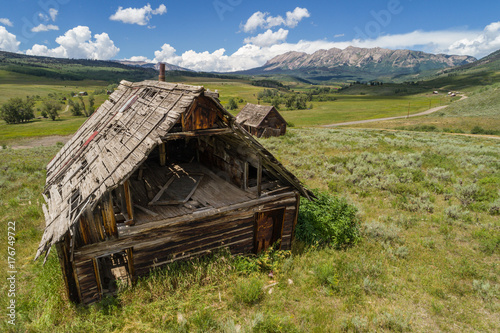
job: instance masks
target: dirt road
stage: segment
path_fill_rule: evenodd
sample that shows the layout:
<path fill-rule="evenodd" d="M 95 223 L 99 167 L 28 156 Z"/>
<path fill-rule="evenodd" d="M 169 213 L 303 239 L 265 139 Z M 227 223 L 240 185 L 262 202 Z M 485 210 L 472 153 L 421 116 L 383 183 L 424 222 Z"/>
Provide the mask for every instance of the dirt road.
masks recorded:
<path fill-rule="evenodd" d="M 24 140 L 18 144 L 12 145 L 7 145 L 13 149 L 22 149 L 38 147 L 43 146 L 51 146 L 56 145 L 58 142 L 65 143 L 74 135 L 69 135 L 65 136 L 49 136 L 32 138 Z"/>
<path fill-rule="evenodd" d="M 321 126 L 323 127 L 331 127 L 342 126 L 360 124 L 389 120 L 400 119 L 404 119 L 410 117 L 414 117 L 426 115 L 436 112 L 443 109 L 447 107 L 449 105 L 444 105 L 446 106 L 441 106 L 432 108 L 428 110 L 416 114 L 412 114 L 408 116 L 400 116 L 381 118 L 364 120 L 348 122 L 338 123 L 326 125 Z M 463 95 L 462 94 L 460 101 L 464 100 L 464 99 L 468 98 L 467 96 Z"/>

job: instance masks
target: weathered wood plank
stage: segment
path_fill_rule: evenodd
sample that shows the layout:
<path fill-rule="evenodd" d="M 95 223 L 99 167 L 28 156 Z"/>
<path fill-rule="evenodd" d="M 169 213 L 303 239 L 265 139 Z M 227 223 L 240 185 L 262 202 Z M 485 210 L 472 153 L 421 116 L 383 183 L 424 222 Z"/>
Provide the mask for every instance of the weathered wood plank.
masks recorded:
<path fill-rule="evenodd" d="M 169 233 L 168 228 L 180 228 L 187 223 L 191 223 L 193 226 L 188 228 L 196 228 L 196 224 L 200 221 L 205 220 L 209 217 L 216 222 L 212 223 L 217 224 L 217 219 L 222 218 L 230 220 L 235 218 L 234 214 L 247 214 L 246 217 L 251 217 L 256 209 L 271 209 L 274 207 L 282 207 L 282 205 L 295 200 L 294 193 L 288 193 L 269 198 L 263 198 L 254 200 L 250 203 L 237 204 L 221 209 L 211 209 L 192 214 L 185 216 L 181 216 L 165 220 L 156 221 L 145 224 L 129 227 L 126 232 L 122 233 L 119 239 L 109 241 L 85 246 L 76 250 L 74 255 L 81 260 L 85 258 L 90 258 L 107 253 L 112 253 L 120 248 L 135 246 L 146 240 L 153 235 L 158 238 L 160 233 L 165 232 Z"/>

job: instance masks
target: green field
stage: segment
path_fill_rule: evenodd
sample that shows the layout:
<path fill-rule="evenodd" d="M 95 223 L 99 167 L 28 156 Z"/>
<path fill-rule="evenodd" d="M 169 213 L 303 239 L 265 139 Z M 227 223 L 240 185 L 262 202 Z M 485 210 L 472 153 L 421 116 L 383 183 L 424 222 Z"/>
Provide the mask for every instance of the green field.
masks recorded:
<path fill-rule="evenodd" d="M 470 133 L 475 128 L 481 128 L 487 131 L 500 135 L 500 84 L 498 84 L 472 89 L 466 94 L 470 97 L 464 100 L 453 102 L 449 107 L 427 116 L 407 119 L 403 119 L 354 125 L 349 127 L 398 129 L 417 130 L 421 129 L 439 132 L 464 133 Z"/>
<path fill-rule="evenodd" d="M 0 104 L 6 102 L 9 98 L 16 97 L 37 96 L 45 97 L 50 93 L 61 93 L 68 94 L 71 92 L 75 92 L 99 89 L 105 88 L 109 83 L 102 81 L 89 80 L 75 81 L 63 81 L 54 79 L 50 79 L 0 70 Z"/>
<path fill-rule="evenodd" d="M 46 164 L 57 151 L 58 147 L 0 150 L 0 213 L 2 225 L 16 220 L 16 301 L 17 319 L 15 328 L 6 324 L 5 310 L 0 315 L 0 330 L 7 332 L 323 332 L 369 332 L 378 331 L 401 332 L 492 332 L 500 330 L 500 269 L 500 225 L 498 217 L 500 210 L 500 147 L 497 141 L 432 133 L 387 132 L 375 130 L 321 129 L 291 129 L 285 137 L 261 140 L 282 162 L 311 188 L 319 188 L 347 199 L 359 209 L 362 237 L 356 245 L 342 250 L 296 244 L 292 252 L 272 252 L 246 259 L 217 254 L 210 258 L 171 265 L 140 280 L 135 287 L 125 289 L 118 296 L 87 307 L 74 305 L 68 302 L 56 253 L 52 251 L 45 266 L 32 260 L 45 225 L 41 207 Z M 7 232 L 0 234 L 3 251 L 0 267 L 0 278 L 5 281 L 7 274 Z M 1 285 L 2 304 L 6 304 L 7 286 Z"/>
<path fill-rule="evenodd" d="M 288 122 L 290 122 L 299 127 L 325 125 L 340 122 L 344 122 L 398 116 L 404 116 L 408 114 L 415 114 L 436 106 L 442 105 L 441 103 L 448 102 L 432 95 L 422 95 L 416 95 L 401 97 L 375 96 L 365 95 L 339 95 L 337 101 L 321 102 L 312 102 L 313 108 L 309 110 L 296 110 L 288 111 L 280 110 L 280 112 Z"/>
<path fill-rule="evenodd" d="M 36 119 L 28 123 L 18 124 L 7 124 L 4 122 L 0 123 L 0 145 L 10 145 L 14 144 L 16 145 L 21 144 L 28 139 L 33 139 L 37 137 L 41 137 L 55 135 L 63 136 L 73 134 L 83 123 L 87 119 L 83 117 L 75 117 L 66 115 L 55 121 L 47 119 Z"/>
<path fill-rule="evenodd" d="M 287 121 L 297 127 L 325 125 L 340 122 L 396 116 L 400 116 L 417 113 L 439 105 L 450 103 L 449 99 L 429 94 L 421 94 L 402 96 L 384 96 L 377 93 L 371 95 L 361 91 L 362 95 L 342 94 L 334 94 L 337 101 L 320 102 L 308 102 L 308 106 L 312 103 L 313 108 L 305 110 L 286 110 L 283 105 L 280 111 Z M 66 82 L 63 86 L 60 81 L 35 81 L 36 84 L 26 84 L 27 77 L 12 77 L 5 74 L 7 80 L 0 83 L 0 103 L 11 97 L 23 97 L 27 95 L 38 96 L 45 99 L 49 93 L 67 94 L 84 90 L 89 92 L 107 86 L 107 82 L 89 81 Z M 56 124 L 47 119 L 39 119 L 26 124 L 7 125 L 0 120 L 0 145 L 16 145 L 18 139 L 50 135 L 67 135 L 75 132 L 84 120 L 80 117 L 73 117 L 69 114 L 64 114 Z M 230 98 L 234 98 L 238 103 L 238 109 L 230 111 L 234 116 L 248 103 L 258 103 L 258 93 L 265 88 L 252 85 L 249 80 L 239 79 L 222 79 L 182 77 L 174 77 L 175 80 L 186 84 L 201 85 L 210 90 L 219 92 L 221 103 L 225 106 Z M 305 92 L 310 89 L 310 85 L 296 85 L 293 90 Z M 105 100 L 106 96 L 96 96 L 96 105 L 100 105 Z"/>

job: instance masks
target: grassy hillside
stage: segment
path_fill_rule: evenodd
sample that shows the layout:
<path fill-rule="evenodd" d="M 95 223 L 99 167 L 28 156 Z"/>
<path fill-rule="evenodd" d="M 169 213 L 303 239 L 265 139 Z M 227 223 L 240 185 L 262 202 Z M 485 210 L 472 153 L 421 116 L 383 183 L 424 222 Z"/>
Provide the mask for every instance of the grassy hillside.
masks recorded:
<path fill-rule="evenodd" d="M 422 131 L 449 132 L 500 135 L 500 83 L 500 50 L 486 57 L 472 64 L 455 68 L 442 72 L 437 78 L 411 85 L 405 85 L 409 87 L 408 92 L 417 92 L 420 88 L 425 87 L 429 90 L 439 90 L 441 98 L 447 98 L 447 91 L 455 91 L 459 90 L 470 98 L 455 102 L 445 109 L 424 117 L 379 122 L 357 125 L 352 127 L 399 129 Z M 374 95 L 381 94 L 388 89 L 385 85 L 376 87 L 356 86 L 346 89 L 344 93 L 348 93 L 356 91 Z M 403 89 L 402 85 L 398 86 Z"/>
<path fill-rule="evenodd" d="M 57 151 L 58 147 L 21 150 L 0 150 L 0 213 L 2 225 L 16 220 L 17 327 L 7 326 L 4 310 L 0 315 L 2 332 L 166 332 L 329 332 L 342 331 L 361 332 L 384 331 L 404 332 L 467 331 L 490 332 L 500 330 L 500 287 L 498 263 L 500 259 L 500 226 L 498 217 L 500 206 L 500 148 L 496 141 L 428 133 L 400 133 L 360 130 L 293 130 L 285 136 L 261 141 L 310 187 L 317 187 L 346 198 L 359 208 L 363 239 L 353 247 L 341 250 L 305 246 L 297 242 L 292 252 L 270 252 L 259 257 L 233 258 L 221 253 L 210 258 L 172 265 L 140 280 L 135 287 L 126 289 L 117 296 L 87 307 L 68 304 L 56 253 L 52 252 L 46 265 L 32 261 L 44 226 L 41 207 L 45 165 Z M 3 245 L 0 278 L 6 280 L 7 231 L 0 234 L 0 240 Z M 7 286 L 1 285 L 2 304 L 6 304 Z"/>
<path fill-rule="evenodd" d="M 63 81 L 55 79 L 46 79 L 33 76 L 14 73 L 0 70 L 0 104 L 2 104 L 11 98 L 16 97 L 37 96 L 46 97 L 50 94 L 69 94 L 70 92 L 89 91 L 105 88 L 109 84 L 105 81 L 88 80 L 74 81 Z"/>
<path fill-rule="evenodd" d="M 122 80 L 139 81 L 147 79 L 155 79 L 158 75 L 154 69 L 146 69 L 126 66 L 115 62 L 107 61 L 81 60 L 30 56 L 0 51 L 0 105 L 12 97 L 24 97 L 28 95 L 45 97 L 50 93 L 69 93 L 73 91 L 92 90 L 105 87 L 111 83 L 117 83 Z"/>
<path fill-rule="evenodd" d="M 449 90 L 467 90 L 474 89 L 481 86 L 486 86 L 500 82 L 500 50 L 499 50 L 473 63 L 441 71 L 433 78 L 426 83 Z"/>
<path fill-rule="evenodd" d="M 490 134 L 500 135 L 500 84 L 496 84 L 477 88 L 466 93 L 469 98 L 451 103 L 448 107 L 438 112 L 424 117 L 378 122 L 356 125 L 351 127 L 399 129 L 418 130 L 439 132 L 470 133 L 479 128 Z"/>
<path fill-rule="evenodd" d="M 339 95 L 336 101 L 320 102 L 313 102 L 313 108 L 309 110 L 280 110 L 280 112 L 288 122 L 292 123 L 296 126 L 301 127 L 325 125 L 341 122 L 380 118 L 395 116 L 404 116 L 408 114 L 408 108 L 410 114 L 417 113 L 426 110 L 430 107 L 438 106 L 445 102 L 431 94 L 423 94 L 411 96 L 397 96 L 389 97 L 385 96 Z"/>
<path fill-rule="evenodd" d="M 66 80 L 70 81 L 83 80 L 102 80 L 110 82 L 118 82 L 123 79 L 134 81 L 139 81 L 157 76 L 157 72 L 154 69 L 128 66 L 115 62 L 95 60 L 56 58 L 35 56 L 29 56 L 21 54 L 0 51 L 0 69 L 5 71 L 50 79 Z"/>

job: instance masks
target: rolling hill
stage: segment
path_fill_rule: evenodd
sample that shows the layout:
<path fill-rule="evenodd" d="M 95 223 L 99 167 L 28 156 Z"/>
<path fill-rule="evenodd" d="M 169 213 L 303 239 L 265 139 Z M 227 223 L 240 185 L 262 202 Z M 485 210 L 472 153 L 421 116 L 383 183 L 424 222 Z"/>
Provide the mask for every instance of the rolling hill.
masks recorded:
<path fill-rule="evenodd" d="M 23 74 L 51 79 L 76 81 L 81 80 L 101 80 L 111 82 L 118 82 L 123 79 L 134 81 L 139 81 L 153 78 L 158 75 L 155 69 L 129 66 L 113 61 L 107 61 L 80 59 L 72 59 L 32 56 L 22 54 L 0 51 L 0 70 L 21 74 Z"/>
<path fill-rule="evenodd" d="M 469 89 L 476 87 L 485 86 L 497 83 L 500 81 L 500 50 L 498 50 L 485 57 L 475 62 L 459 66 L 438 71 L 431 79 L 426 82 L 427 84 L 437 88 L 443 88 L 452 90 Z"/>

